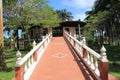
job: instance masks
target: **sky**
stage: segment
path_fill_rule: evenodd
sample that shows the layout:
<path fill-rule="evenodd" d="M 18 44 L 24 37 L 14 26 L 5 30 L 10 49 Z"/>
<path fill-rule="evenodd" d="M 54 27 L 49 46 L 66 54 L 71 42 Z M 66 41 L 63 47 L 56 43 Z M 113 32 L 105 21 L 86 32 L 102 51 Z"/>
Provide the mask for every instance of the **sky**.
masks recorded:
<path fill-rule="evenodd" d="M 85 13 L 87 11 L 91 10 L 93 5 L 94 5 L 95 0 L 49 0 L 49 5 L 51 6 L 56 10 L 67 9 L 67 11 L 71 12 L 73 17 L 75 18 L 72 20 L 79 20 L 79 18 L 82 22 L 84 20 L 86 16 Z"/>

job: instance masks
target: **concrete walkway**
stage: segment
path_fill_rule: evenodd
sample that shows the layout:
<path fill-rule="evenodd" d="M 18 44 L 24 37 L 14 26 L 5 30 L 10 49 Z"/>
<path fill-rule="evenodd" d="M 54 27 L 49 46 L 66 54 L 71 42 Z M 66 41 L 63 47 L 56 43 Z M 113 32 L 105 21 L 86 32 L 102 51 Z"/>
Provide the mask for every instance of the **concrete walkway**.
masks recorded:
<path fill-rule="evenodd" d="M 55 37 L 55 39 L 54 37 L 48 46 L 42 58 L 37 66 L 30 79 L 31 80 L 86 80 L 80 68 L 76 62 L 76 60 L 73 55 L 65 41 L 63 37 Z"/>
<path fill-rule="evenodd" d="M 52 40 L 48 46 L 41 59 L 39 63 L 35 69 L 30 79 L 31 80 L 93 80 L 89 74 L 86 69 L 81 62 L 80 59 L 75 56 L 74 52 L 71 51 L 68 46 L 63 37 L 53 37 Z M 109 80 L 118 80 L 113 77 L 114 76 L 110 77 L 111 76 L 111 74 L 109 77 Z"/>

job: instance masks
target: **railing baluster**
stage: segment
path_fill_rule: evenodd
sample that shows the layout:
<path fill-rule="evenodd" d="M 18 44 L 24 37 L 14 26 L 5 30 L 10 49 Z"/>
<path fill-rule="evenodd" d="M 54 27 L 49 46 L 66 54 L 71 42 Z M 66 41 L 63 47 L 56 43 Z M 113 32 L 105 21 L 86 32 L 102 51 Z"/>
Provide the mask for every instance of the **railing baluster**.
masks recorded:
<path fill-rule="evenodd" d="M 33 61 L 33 54 L 31 57 L 31 61 L 33 64 L 34 59 Z"/>
<path fill-rule="evenodd" d="M 30 58 L 30 62 L 32 65 L 32 54 Z"/>
<path fill-rule="evenodd" d="M 27 62 L 25 62 L 24 65 L 25 73 L 27 70 Z"/>
<path fill-rule="evenodd" d="M 95 58 L 95 72 L 99 77 L 100 75 L 100 73 L 98 67 L 98 60 L 99 59 Z"/>
<path fill-rule="evenodd" d="M 90 55 L 88 51 L 87 54 L 87 63 L 90 65 L 91 64 L 90 59 Z"/>
<path fill-rule="evenodd" d="M 79 45 L 78 48 L 79 52 L 80 50 L 81 56 L 82 58 L 83 56 L 83 51 L 81 45 Z"/>
<path fill-rule="evenodd" d="M 91 68 L 94 69 L 95 69 L 94 63 L 93 59 L 94 61 L 93 55 L 90 55 L 91 57 L 90 56 L 91 60 Z"/>

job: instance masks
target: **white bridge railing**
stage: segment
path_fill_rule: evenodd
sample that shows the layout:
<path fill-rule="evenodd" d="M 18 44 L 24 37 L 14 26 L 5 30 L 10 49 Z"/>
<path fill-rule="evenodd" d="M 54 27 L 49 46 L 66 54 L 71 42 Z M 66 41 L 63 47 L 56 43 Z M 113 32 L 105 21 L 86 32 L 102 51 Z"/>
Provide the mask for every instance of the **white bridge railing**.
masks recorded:
<path fill-rule="evenodd" d="M 99 54 L 87 46 L 86 47 L 86 42 L 84 38 L 83 41 L 79 41 L 75 38 L 69 34 L 65 31 L 64 32 L 64 36 L 67 40 L 72 46 L 77 53 L 78 55 L 81 59 L 87 68 L 90 73 L 91 73 L 93 78 L 96 80 L 108 80 L 108 61 L 105 51 L 106 53 L 106 50 L 103 45 L 100 51 L 101 51 L 101 54 Z"/>
<path fill-rule="evenodd" d="M 52 37 L 52 33 L 51 33 L 45 37 L 37 46 L 34 40 L 33 45 L 33 49 L 22 58 L 21 59 L 21 54 L 18 50 L 16 55 L 17 59 L 16 57 L 15 71 L 15 79 L 18 80 L 29 80 L 30 77 L 37 64 L 42 56 L 44 51 L 49 43 Z"/>

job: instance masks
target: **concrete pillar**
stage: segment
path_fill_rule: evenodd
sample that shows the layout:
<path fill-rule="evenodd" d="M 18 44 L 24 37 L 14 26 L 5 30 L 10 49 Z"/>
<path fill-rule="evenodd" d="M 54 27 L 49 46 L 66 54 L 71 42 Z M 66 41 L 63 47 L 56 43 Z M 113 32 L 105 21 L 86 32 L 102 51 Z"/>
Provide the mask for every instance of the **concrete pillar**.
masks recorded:
<path fill-rule="evenodd" d="M 21 59 L 21 54 L 19 50 L 18 50 L 16 54 L 16 58 L 15 71 L 15 79 L 18 80 L 24 80 L 24 68 L 22 64 L 21 66 L 21 61 L 22 57 Z"/>
<path fill-rule="evenodd" d="M 106 50 L 104 46 L 103 45 L 101 49 L 100 52 L 101 50 L 101 55 L 99 67 L 100 71 L 100 76 L 101 80 L 108 80 L 108 60 L 106 54 Z"/>

